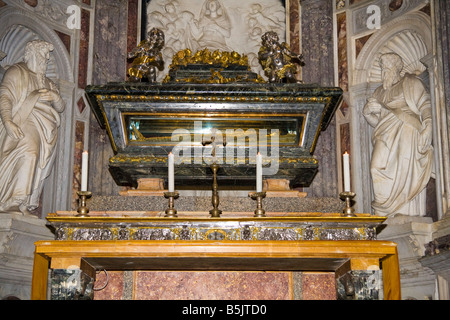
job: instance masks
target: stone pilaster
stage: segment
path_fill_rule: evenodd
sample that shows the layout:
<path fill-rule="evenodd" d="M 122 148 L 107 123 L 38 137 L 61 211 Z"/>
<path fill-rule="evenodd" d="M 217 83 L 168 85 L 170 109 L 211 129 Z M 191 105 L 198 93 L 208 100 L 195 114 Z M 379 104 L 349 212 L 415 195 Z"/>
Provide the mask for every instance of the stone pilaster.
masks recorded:
<path fill-rule="evenodd" d="M 436 277 L 433 271 L 429 268 L 424 266 L 420 263 L 420 259 L 424 256 L 425 250 L 425 244 L 429 243 L 432 239 L 431 237 L 433 228 L 433 223 L 431 217 L 416 217 L 401 215 L 399 214 L 386 220 L 386 226 L 378 235 L 378 240 L 384 240 L 396 242 L 398 247 L 402 296 L 403 300 L 420 300 L 437 299 L 435 287 Z"/>
<path fill-rule="evenodd" d="M 326 0 L 301 0 L 301 46 L 305 64 L 302 68 L 302 79 L 304 83 L 314 83 L 324 86 L 334 86 L 334 55 L 333 32 L 333 2 Z M 319 161 L 319 171 L 315 177 L 310 187 L 304 189 L 308 196 L 327 197 L 337 196 L 338 192 L 337 173 L 336 138 L 336 127 L 334 117 L 326 131 L 321 131 L 314 155 Z"/>
<path fill-rule="evenodd" d="M 11 297 L 15 297 L 24 300 L 30 299 L 34 252 L 35 248 L 34 243 L 39 240 L 52 240 L 54 236 L 46 225 L 46 221 L 37 218 L 33 216 L 31 217 L 10 213 L 12 214 L 0 214 L 0 299 Z"/>

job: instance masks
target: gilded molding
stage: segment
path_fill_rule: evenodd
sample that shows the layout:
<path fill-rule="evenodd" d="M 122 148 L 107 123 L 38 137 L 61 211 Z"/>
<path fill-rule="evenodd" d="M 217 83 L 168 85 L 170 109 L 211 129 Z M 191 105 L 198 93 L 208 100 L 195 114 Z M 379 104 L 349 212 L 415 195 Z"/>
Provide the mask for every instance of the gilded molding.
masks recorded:
<path fill-rule="evenodd" d="M 279 96 L 275 97 L 269 96 L 249 97 L 235 96 L 205 96 L 201 95 L 193 96 L 189 96 L 183 95 L 179 96 L 169 95 L 171 96 L 149 95 L 96 95 L 97 100 L 100 104 L 104 101 L 140 102 L 254 102 L 285 103 L 330 103 L 332 98 L 330 97 L 321 97 L 315 96 L 305 97 Z"/>
<path fill-rule="evenodd" d="M 182 218 L 136 217 L 124 215 L 112 217 L 102 216 L 83 218 L 78 218 L 74 216 L 59 216 L 52 213 L 46 218 L 56 230 L 55 235 L 56 240 L 201 240 L 235 241 L 240 240 L 287 240 L 291 241 L 312 240 L 376 240 L 376 227 L 383 222 L 386 218 L 360 214 L 351 218 L 342 217 L 338 214 L 332 215 L 283 217 L 245 218 L 224 218 L 214 221 L 209 218 Z"/>

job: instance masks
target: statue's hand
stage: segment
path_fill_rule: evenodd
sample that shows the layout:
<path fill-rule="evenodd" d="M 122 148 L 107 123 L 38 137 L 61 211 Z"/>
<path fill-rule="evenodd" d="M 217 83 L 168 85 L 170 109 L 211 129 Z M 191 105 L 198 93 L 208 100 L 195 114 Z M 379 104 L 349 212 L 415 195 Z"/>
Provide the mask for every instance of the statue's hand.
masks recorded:
<path fill-rule="evenodd" d="M 376 115 L 380 114 L 382 107 L 382 106 L 377 100 L 373 98 L 369 98 L 368 101 L 365 106 L 363 112 L 366 114 L 372 114 Z"/>
<path fill-rule="evenodd" d="M 6 121 L 4 124 L 5 129 L 8 135 L 12 138 L 18 140 L 23 139 L 24 137 L 23 131 L 12 121 Z"/>
<path fill-rule="evenodd" d="M 369 98 L 368 102 L 366 104 L 363 109 L 363 114 L 369 124 L 373 127 L 374 127 L 378 124 L 381 113 L 382 106 L 377 100 L 373 98 Z"/>
<path fill-rule="evenodd" d="M 40 91 L 39 89 L 40 96 L 39 101 L 42 102 L 48 102 L 52 103 L 57 101 L 62 98 L 61 97 L 56 91 L 52 90 L 45 89 L 41 89 Z"/>

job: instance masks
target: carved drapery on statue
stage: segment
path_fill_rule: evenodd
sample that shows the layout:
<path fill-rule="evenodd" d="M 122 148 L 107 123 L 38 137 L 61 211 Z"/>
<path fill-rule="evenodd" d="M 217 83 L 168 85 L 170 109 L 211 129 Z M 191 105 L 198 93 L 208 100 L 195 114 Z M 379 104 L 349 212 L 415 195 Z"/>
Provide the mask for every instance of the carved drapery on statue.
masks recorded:
<path fill-rule="evenodd" d="M 416 76 L 409 74 L 401 76 L 403 65 L 401 57 L 393 52 L 381 56 L 380 62 L 383 78 L 383 85 L 376 89 L 373 95 L 368 101 L 363 112 L 369 124 L 375 128 L 373 133 L 372 140 L 374 146 L 371 163 L 371 172 L 375 197 L 372 206 L 376 214 L 387 216 L 399 213 L 407 215 L 425 215 L 424 204 L 425 206 L 424 190 L 430 178 L 433 160 L 431 107 L 430 97 L 423 84 Z"/>
<path fill-rule="evenodd" d="M 1 65 L 0 68 L 0 83 L 2 79 L 5 71 L 2 67 Z M 1 61 L 6 57 L 6 53 L 4 53 L 4 52 L 0 50 L 0 61 Z"/>
<path fill-rule="evenodd" d="M 45 178 L 49 176 L 55 157 L 55 148 L 60 120 L 59 113 L 63 111 L 65 104 L 58 92 L 55 84 L 49 79 L 44 76 L 49 58 L 49 52 L 54 49 L 52 44 L 39 40 L 28 42 L 25 52 L 24 62 L 13 65 L 7 71 L 0 86 L 0 115 L 1 119 L 0 136 L 0 212 L 21 212 L 25 214 L 39 206 L 39 200 Z"/>

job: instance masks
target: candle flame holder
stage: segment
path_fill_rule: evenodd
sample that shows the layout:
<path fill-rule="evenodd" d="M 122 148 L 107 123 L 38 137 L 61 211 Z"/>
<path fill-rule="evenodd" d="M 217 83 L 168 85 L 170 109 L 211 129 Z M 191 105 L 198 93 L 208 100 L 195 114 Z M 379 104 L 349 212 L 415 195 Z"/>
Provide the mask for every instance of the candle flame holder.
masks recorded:
<path fill-rule="evenodd" d="M 77 193 L 79 197 L 79 206 L 77 210 L 78 214 L 77 213 L 76 217 L 89 217 L 88 212 L 89 214 L 89 209 L 86 205 L 87 199 L 91 197 L 92 196 L 92 192 L 86 191 L 78 191 Z"/>
<path fill-rule="evenodd" d="M 353 207 L 352 202 L 353 198 L 357 195 L 355 193 L 350 191 L 348 191 L 340 193 L 340 198 L 345 201 L 346 206 L 345 207 L 342 214 L 341 215 L 345 217 L 356 217 L 355 210 Z"/>
<path fill-rule="evenodd" d="M 257 208 L 254 212 L 254 217 L 265 217 L 265 211 L 262 207 L 262 199 L 266 197 L 266 192 L 257 192 L 253 193 L 250 193 L 249 195 L 252 199 L 257 201 Z"/>
<path fill-rule="evenodd" d="M 168 207 L 165 211 L 165 217 L 177 217 L 177 211 L 174 207 L 174 200 L 178 198 L 179 197 L 179 193 L 176 191 L 172 192 L 164 192 L 164 194 L 165 198 L 169 200 Z"/>

